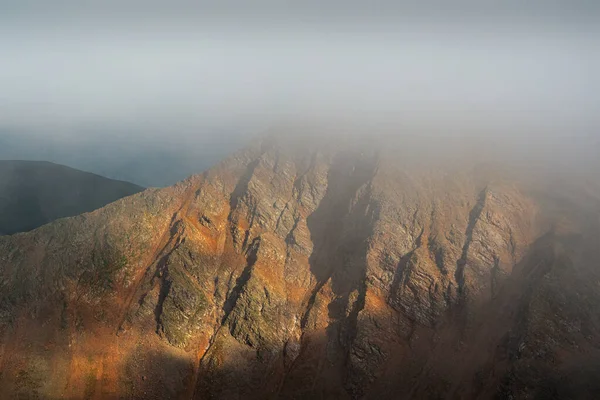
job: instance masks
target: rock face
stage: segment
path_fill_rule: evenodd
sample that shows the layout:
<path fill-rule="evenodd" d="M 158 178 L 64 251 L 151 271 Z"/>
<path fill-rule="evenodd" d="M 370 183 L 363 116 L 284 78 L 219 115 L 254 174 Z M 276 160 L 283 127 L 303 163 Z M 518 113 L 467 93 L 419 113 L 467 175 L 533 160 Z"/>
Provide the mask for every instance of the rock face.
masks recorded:
<path fill-rule="evenodd" d="M 507 168 L 464 158 L 432 161 L 407 149 L 394 149 L 369 143 L 321 142 L 315 145 L 268 140 L 238 153 L 206 172 L 167 189 L 145 191 L 88 214 L 51 223 L 30 233 L 0 238 L 0 396 L 30 398 L 138 398 L 142 399 L 387 398 L 591 398 L 598 387 L 600 336 L 600 187 L 515 168 Z"/>
<path fill-rule="evenodd" d="M 59 218 L 69 217 L 100 208 L 123 197 L 141 192 L 144 188 L 127 182 L 114 180 L 49 162 L 23 161 L 8 161 L 0 160 L 0 235 L 29 231 Z"/>

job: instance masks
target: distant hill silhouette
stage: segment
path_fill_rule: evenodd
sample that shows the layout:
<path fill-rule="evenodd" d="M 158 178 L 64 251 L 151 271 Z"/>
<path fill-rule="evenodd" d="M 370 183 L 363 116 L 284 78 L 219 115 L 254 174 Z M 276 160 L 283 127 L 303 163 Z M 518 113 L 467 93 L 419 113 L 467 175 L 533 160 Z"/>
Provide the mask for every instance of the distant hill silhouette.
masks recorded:
<path fill-rule="evenodd" d="M 196 139 L 164 141 L 147 141 L 126 140 L 124 133 L 109 135 L 82 132 L 76 141 L 55 135 L 39 133 L 16 132 L 3 128 L 0 123 L 0 160 L 15 160 L 48 161 L 93 173 L 112 179 L 127 181 L 145 187 L 163 187 L 172 185 L 190 175 L 207 169 L 234 150 L 242 147 L 248 138 L 226 132 L 214 139 L 209 140 L 201 135 Z"/>
<path fill-rule="evenodd" d="M 48 162 L 28 161 L 0 161 L 0 235 L 29 231 L 58 218 L 73 216 L 100 208 L 120 198 L 140 192 L 143 188 L 134 184 L 122 181 L 112 180 L 104 177 Z"/>

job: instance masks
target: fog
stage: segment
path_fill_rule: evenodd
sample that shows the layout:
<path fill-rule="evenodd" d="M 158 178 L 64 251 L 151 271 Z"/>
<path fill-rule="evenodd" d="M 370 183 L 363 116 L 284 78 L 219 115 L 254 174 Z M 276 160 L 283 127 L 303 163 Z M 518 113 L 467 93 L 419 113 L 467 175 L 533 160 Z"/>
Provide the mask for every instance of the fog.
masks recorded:
<path fill-rule="evenodd" d="M 73 141 L 113 143 L 118 146 L 161 148 L 167 144 L 189 150 L 190 145 L 199 157 L 223 152 L 274 126 L 315 121 L 343 121 L 348 124 L 384 124 L 403 133 L 434 132 L 441 135 L 470 132 L 475 135 L 582 138 L 596 137 L 600 123 L 599 102 L 600 39 L 599 8 L 593 1 L 556 2 L 480 2 L 424 3 L 416 9 L 402 2 L 305 2 L 247 2 L 129 1 L 84 2 L 32 0 L 0 1 L 0 134 L 56 141 L 67 148 Z M 221 151 L 209 150 L 216 140 Z M 19 157 L 16 152 L 1 157 Z"/>

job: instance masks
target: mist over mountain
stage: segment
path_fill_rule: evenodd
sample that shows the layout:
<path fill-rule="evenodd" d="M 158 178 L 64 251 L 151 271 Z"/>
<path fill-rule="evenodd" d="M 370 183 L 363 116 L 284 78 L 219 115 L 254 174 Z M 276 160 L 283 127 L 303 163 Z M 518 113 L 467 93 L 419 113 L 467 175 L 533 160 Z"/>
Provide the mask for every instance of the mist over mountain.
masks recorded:
<path fill-rule="evenodd" d="M 463 130 L 478 127 L 482 136 L 489 127 L 506 127 L 493 135 L 511 134 L 516 129 L 536 138 L 549 133 L 584 135 L 597 134 L 600 57 L 596 48 L 600 34 L 600 7 L 594 1 L 576 0 L 567 5 L 557 1 L 452 2 L 452 7 L 435 0 L 416 6 L 408 2 L 382 1 L 374 9 L 357 1 L 302 2 L 298 4 L 265 0 L 250 5 L 238 0 L 224 2 L 180 0 L 168 3 L 136 0 L 92 2 L 27 0 L 23 1 L 4 0 L 0 2 L 0 78 L 0 125 L 30 133 L 76 139 L 89 135 L 97 141 L 114 134 L 143 143 L 150 138 L 173 138 L 173 142 L 193 138 L 201 142 L 210 137 L 259 133 L 282 121 L 343 120 L 359 123 L 387 121 L 393 124 L 426 124 L 437 129 Z"/>

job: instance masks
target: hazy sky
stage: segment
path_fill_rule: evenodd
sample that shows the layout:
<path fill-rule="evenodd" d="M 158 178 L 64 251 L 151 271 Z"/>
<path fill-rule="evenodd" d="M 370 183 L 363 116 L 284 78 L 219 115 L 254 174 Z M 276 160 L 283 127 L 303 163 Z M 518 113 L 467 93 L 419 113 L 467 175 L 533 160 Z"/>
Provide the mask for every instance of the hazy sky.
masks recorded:
<path fill-rule="evenodd" d="M 400 121 L 438 127 L 488 126 L 594 134 L 600 123 L 598 108 L 600 94 L 599 1 L 479 1 L 425 2 L 417 9 L 401 2 L 315 1 L 218 1 L 95 1 L 0 0 L 0 126 L 53 135 L 97 135 L 112 131 L 124 135 L 187 136 L 266 128 L 283 120 L 329 118 Z"/>

